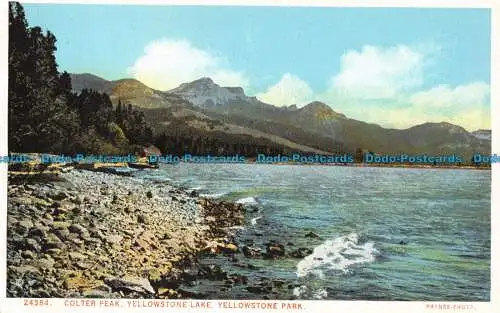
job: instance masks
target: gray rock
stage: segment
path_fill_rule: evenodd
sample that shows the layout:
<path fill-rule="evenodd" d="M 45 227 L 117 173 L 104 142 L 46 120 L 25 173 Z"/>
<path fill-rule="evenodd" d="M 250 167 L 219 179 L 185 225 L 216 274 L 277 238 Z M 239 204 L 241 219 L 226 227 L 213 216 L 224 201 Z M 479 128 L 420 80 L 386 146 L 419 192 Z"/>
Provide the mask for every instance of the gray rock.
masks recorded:
<path fill-rule="evenodd" d="M 95 290 L 103 291 L 108 293 L 112 293 L 112 288 L 109 286 L 105 284 L 103 284 L 99 286 L 94 289 Z"/>
<path fill-rule="evenodd" d="M 51 297 L 51 295 L 47 290 L 46 292 L 45 288 L 41 288 L 41 289 L 32 290 L 31 292 L 31 296 L 33 297 L 42 298 L 47 298 Z"/>
<path fill-rule="evenodd" d="M 129 277 L 119 278 L 113 277 L 111 278 L 107 278 L 104 280 L 105 284 L 111 287 L 115 291 L 137 292 L 142 293 L 150 294 L 154 294 L 155 292 L 148 279 L 136 277 Z"/>
<path fill-rule="evenodd" d="M 305 235 L 305 237 L 310 238 L 321 238 L 319 237 L 321 236 L 316 233 L 311 231 Z"/>
<path fill-rule="evenodd" d="M 80 239 L 78 238 L 74 238 L 71 242 L 77 245 L 77 246 L 81 246 L 84 242 Z"/>
<path fill-rule="evenodd" d="M 50 225 L 48 224 L 53 223 L 53 218 L 51 214 L 50 213 L 46 213 L 42 216 L 44 217 L 40 219 L 40 222 L 45 225 Z"/>
<path fill-rule="evenodd" d="M 13 235 L 9 235 L 8 239 L 9 243 L 12 243 L 16 245 L 16 247 L 19 247 L 24 245 L 25 241 L 25 237 L 22 236 L 16 233 L 11 234 Z"/>
<path fill-rule="evenodd" d="M 36 264 L 38 268 L 43 269 L 53 269 L 55 262 L 49 255 L 44 255 L 44 258 L 40 258 L 37 260 L 36 260 L 34 264 Z"/>
<path fill-rule="evenodd" d="M 77 262 L 76 265 L 78 268 L 86 270 L 84 269 L 90 269 L 92 266 L 92 264 L 88 262 L 87 262 L 79 261 L 81 262 Z"/>
<path fill-rule="evenodd" d="M 33 266 L 29 265 L 23 265 L 21 266 L 16 267 L 14 266 L 10 266 L 9 265 L 8 270 L 16 273 L 22 276 L 23 276 L 29 273 L 35 274 L 39 274 L 39 269 Z"/>
<path fill-rule="evenodd" d="M 291 257 L 298 258 L 304 258 L 309 255 L 313 253 L 313 250 L 309 248 L 299 248 L 296 250 L 291 252 L 290 255 Z"/>
<path fill-rule="evenodd" d="M 35 191 L 37 189 L 34 185 L 30 185 L 28 184 L 23 186 L 25 190 L 30 191 Z"/>
<path fill-rule="evenodd" d="M 48 249 L 53 249 L 53 248 L 57 249 L 61 249 L 65 248 L 65 244 L 54 234 L 50 234 L 46 237 L 45 242 L 45 248 Z"/>
<path fill-rule="evenodd" d="M 31 236 L 42 238 L 46 237 L 48 229 L 47 227 L 40 225 L 38 225 L 30 229 L 29 234 Z"/>
<path fill-rule="evenodd" d="M 272 241 L 266 244 L 266 255 L 264 255 L 268 258 L 275 258 L 280 257 L 285 255 L 285 249 L 284 245 Z"/>
<path fill-rule="evenodd" d="M 41 251 L 41 247 L 40 246 L 36 240 L 31 238 L 27 238 L 26 240 L 25 238 L 24 246 L 28 249 L 32 251 L 36 251 L 37 252 Z"/>
<path fill-rule="evenodd" d="M 75 168 L 71 166 L 65 166 L 67 167 L 62 167 L 61 170 L 61 172 L 66 173 L 67 173 L 73 170 Z"/>
<path fill-rule="evenodd" d="M 20 221 L 19 221 L 17 225 L 17 230 L 20 234 L 24 235 L 28 233 L 30 229 L 34 226 L 31 220 L 25 219 Z"/>
<path fill-rule="evenodd" d="M 117 235 L 110 235 L 106 237 L 106 241 L 113 244 L 118 244 L 123 240 L 123 236 Z"/>
<path fill-rule="evenodd" d="M 100 230 L 96 229 L 91 229 L 89 232 L 91 237 L 103 241 L 101 240 L 106 240 L 107 236 Z"/>
<path fill-rule="evenodd" d="M 82 294 L 83 297 L 88 298 L 113 298 L 113 296 L 109 293 L 105 291 L 96 289 L 91 289 L 93 290 L 84 291 Z"/>
<path fill-rule="evenodd" d="M 48 249 L 47 252 L 49 254 L 55 256 L 59 255 L 62 251 L 61 249 L 53 248 L 52 249 Z"/>
<path fill-rule="evenodd" d="M 80 235 L 85 235 L 85 234 L 89 235 L 89 234 L 88 230 L 84 227 L 78 224 L 73 224 L 69 227 L 69 231 L 73 233 L 76 233 Z"/>
<path fill-rule="evenodd" d="M 69 256 L 72 260 L 76 261 L 85 260 L 86 258 L 86 256 L 80 253 L 76 252 L 69 252 Z"/>
<path fill-rule="evenodd" d="M 21 196 L 19 197 L 10 197 L 10 199 L 9 200 L 15 203 L 23 205 L 27 205 L 32 204 L 32 202 L 31 198 L 25 196 Z"/>
<path fill-rule="evenodd" d="M 35 259 L 36 257 L 36 253 L 33 253 L 35 252 L 28 250 L 24 250 L 26 251 L 22 251 L 21 255 L 23 258 L 30 259 Z"/>
<path fill-rule="evenodd" d="M 141 214 L 137 216 L 137 222 L 140 223 L 147 223 L 147 217 L 143 214 Z"/>
<path fill-rule="evenodd" d="M 244 246 L 243 248 L 243 252 L 246 257 L 258 257 L 262 256 L 262 249 L 252 246 Z"/>
<path fill-rule="evenodd" d="M 70 231 L 66 228 L 58 228 L 60 229 L 56 229 L 53 231 L 55 235 L 61 239 L 62 240 L 68 240 L 70 236 Z"/>
<path fill-rule="evenodd" d="M 80 237 L 85 241 L 93 242 L 96 243 L 100 243 L 100 240 L 96 238 L 92 238 L 88 232 L 80 234 Z"/>
<path fill-rule="evenodd" d="M 56 192 L 48 194 L 48 197 L 54 200 L 59 200 L 57 201 L 63 200 L 67 198 L 68 198 L 68 194 L 62 191 L 58 192 Z"/>

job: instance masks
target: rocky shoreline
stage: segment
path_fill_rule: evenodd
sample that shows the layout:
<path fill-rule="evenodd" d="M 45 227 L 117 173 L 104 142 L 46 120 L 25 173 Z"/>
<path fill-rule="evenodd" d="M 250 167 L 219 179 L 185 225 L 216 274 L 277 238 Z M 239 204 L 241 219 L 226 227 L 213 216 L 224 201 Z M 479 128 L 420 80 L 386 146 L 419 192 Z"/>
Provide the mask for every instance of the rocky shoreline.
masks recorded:
<path fill-rule="evenodd" d="M 245 283 L 244 278 L 228 274 L 216 266 L 202 266 L 196 260 L 201 253 L 226 254 L 230 255 L 239 250 L 231 236 L 230 227 L 242 224 L 244 220 L 244 207 L 238 204 L 201 198 L 194 192 L 189 192 L 164 183 L 146 183 L 136 178 L 79 169 L 70 169 L 59 173 L 28 175 L 9 175 L 8 191 L 7 238 L 7 297 L 15 297 L 168 298 L 170 299 L 198 297 L 180 288 L 181 283 L 199 278 L 226 280 L 230 283 Z"/>

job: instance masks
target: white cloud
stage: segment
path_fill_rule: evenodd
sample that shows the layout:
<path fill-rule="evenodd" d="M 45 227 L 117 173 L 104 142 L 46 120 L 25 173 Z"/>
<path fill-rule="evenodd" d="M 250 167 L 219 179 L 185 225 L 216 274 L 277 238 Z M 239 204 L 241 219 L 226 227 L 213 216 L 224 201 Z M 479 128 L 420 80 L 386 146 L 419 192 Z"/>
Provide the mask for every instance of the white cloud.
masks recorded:
<path fill-rule="evenodd" d="M 491 113 L 490 112 L 489 100 L 490 86 L 483 82 L 474 82 L 468 84 L 451 87 L 447 85 L 441 85 L 427 90 L 414 93 L 409 99 L 411 112 L 424 118 L 428 121 L 444 121 L 459 125 L 469 130 L 473 130 L 491 127 L 490 120 Z"/>
<path fill-rule="evenodd" d="M 370 46 L 364 46 L 360 52 L 352 50 L 345 53 L 341 58 L 341 64 L 340 73 L 331 79 L 330 91 L 343 97 L 365 99 L 379 99 L 392 98 L 404 91 L 409 90 L 422 84 L 423 82 L 423 70 L 425 63 L 425 54 L 422 52 L 404 45 L 400 45 L 386 48 Z"/>
<path fill-rule="evenodd" d="M 440 109 L 445 108 L 453 108 L 471 106 L 483 105 L 487 102 L 490 88 L 489 85 L 483 82 L 475 82 L 464 85 L 461 85 L 454 88 L 447 85 L 440 85 L 429 90 L 417 92 L 411 96 L 410 101 L 412 104 L 418 107 L 431 109 L 434 108 Z"/>
<path fill-rule="evenodd" d="M 470 131 L 481 129 L 491 129 L 491 118 L 489 106 L 488 109 L 482 108 L 473 108 L 465 112 L 461 112 L 458 114 L 454 114 L 451 116 L 447 117 L 446 121 L 453 124 L 461 126 Z"/>
<path fill-rule="evenodd" d="M 340 111 L 354 118 L 364 121 L 377 123 L 384 127 L 405 128 L 428 122 L 447 122 L 461 126 L 470 131 L 478 129 L 491 127 L 490 118 L 489 85 L 483 82 L 474 82 L 467 84 L 451 87 L 447 85 L 437 86 L 427 90 L 404 94 L 394 100 L 397 104 L 384 101 L 373 103 L 368 103 L 364 100 L 355 99 L 342 103 Z"/>
<path fill-rule="evenodd" d="M 223 86 L 239 86 L 246 87 L 248 84 L 248 80 L 242 72 L 235 71 L 224 66 L 224 60 L 208 52 L 195 47 L 188 40 L 183 40 L 162 39 L 149 43 L 144 50 L 144 54 L 136 60 L 133 66 L 128 69 L 129 73 L 135 78 L 152 88 L 163 90 L 168 90 L 176 87 L 182 83 L 188 82 L 203 77 L 211 77 L 217 83 Z"/>
<path fill-rule="evenodd" d="M 439 46 L 432 44 L 427 44 L 412 47 L 404 45 L 385 47 L 364 46 L 360 51 L 349 50 L 341 58 L 340 72 L 331 78 L 329 88 L 323 93 L 315 97 L 333 105 L 335 109 L 351 117 L 365 121 L 379 124 L 384 127 L 406 128 L 427 122 L 447 122 L 459 125 L 469 130 L 474 130 L 480 128 L 490 128 L 489 85 L 483 82 L 473 82 L 457 86 L 441 85 L 425 90 L 421 90 L 424 81 L 428 73 L 428 65 L 435 64 L 434 54 L 441 52 Z"/>
<path fill-rule="evenodd" d="M 368 122 L 374 122 L 384 127 L 403 129 L 429 122 L 439 123 L 440 122 L 446 122 L 461 126 L 469 131 L 480 129 L 488 129 L 491 127 L 489 110 L 485 108 L 480 108 L 476 107 L 452 113 L 450 112 L 434 112 L 422 110 L 411 107 L 387 110 L 379 107 L 374 107 L 357 110 L 350 116 Z"/>
<path fill-rule="evenodd" d="M 247 78 L 245 77 L 243 73 L 230 70 L 219 69 L 215 71 L 214 70 L 212 75 L 208 74 L 204 75 L 212 78 L 214 82 L 222 86 L 233 87 L 244 87 L 242 88 L 248 87 L 249 83 Z"/>
<path fill-rule="evenodd" d="M 313 96 L 313 91 L 310 87 L 307 82 L 294 75 L 286 72 L 282 77 L 279 82 L 272 86 L 270 86 L 266 92 L 257 94 L 257 98 L 262 101 L 268 103 L 278 106 L 286 106 L 294 104 L 301 106 L 312 100 Z"/>

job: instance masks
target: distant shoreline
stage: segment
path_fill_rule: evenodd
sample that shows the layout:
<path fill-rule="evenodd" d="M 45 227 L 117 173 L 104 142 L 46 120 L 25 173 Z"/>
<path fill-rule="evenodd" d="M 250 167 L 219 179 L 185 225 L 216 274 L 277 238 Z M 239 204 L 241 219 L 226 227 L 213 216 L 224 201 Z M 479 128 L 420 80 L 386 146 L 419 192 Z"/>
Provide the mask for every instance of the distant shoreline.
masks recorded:
<path fill-rule="evenodd" d="M 479 170 L 491 170 L 491 166 L 478 166 L 480 167 L 469 165 L 422 165 L 392 164 L 368 163 L 345 163 L 347 164 L 333 163 L 329 164 L 325 163 L 299 163 L 287 162 L 267 163 L 251 162 L 247 162 L 243 164 L 275 165 L 282 165 L 305 166 L 324 166 L 347 167 L 356 167 L 379 168 L 399 168 L 422 169 L 463 169 L 472 170 L 476 169 Z"/>
<path fill-rule="evenodd" d="M 23 161 L 6 162 L 9 166 L 9 172 L 14 173 L 19 171 L 24 173 L 44 171 L 71 166 L 76 168 L 100 170 L 108 168 L 153 169 L 158 168 L 159 164 L 176 165 L 181 163 L 192 164 L 249 164 L 272 165 L 314 166 L 366 167 L 371 168 L 401 168 L 424 169 L 454 169 L 477 170 L 491 170 L 491 163 L 482 163 L 477 166 L 470 164 L 465 164 L 461 165 L 443 162 L 435 164 L 421 163 L 415 163 L 411 164 L 398 162 L 394 163 L 360 162 L 303 162 L 290 160 L 286 161 L 262 162 L 255 157 L 240 159 L 242 158 L 212 156 L 212 159 L 197 161 L 179 159 L 178 161 L 166 161 L 152 162 L 146 157 L 135 156 L 128 155 L 128 161 L 119 157 L 116 161 L 110 161 L 105 159 L 93 158 L 93 162 L 82 161 L 81 158 L 73 159 L 71 157 L 37 153 L 12 153 L 10 158 L 16 158 L 23 157 Z M 47 157 L 43 158 L 40 156 L 52 156 L 52 161 L 46 161 L 42 162 L 42 159 L 49 160 Z M 116 156 L 107 156 L 108 159 Z"/>

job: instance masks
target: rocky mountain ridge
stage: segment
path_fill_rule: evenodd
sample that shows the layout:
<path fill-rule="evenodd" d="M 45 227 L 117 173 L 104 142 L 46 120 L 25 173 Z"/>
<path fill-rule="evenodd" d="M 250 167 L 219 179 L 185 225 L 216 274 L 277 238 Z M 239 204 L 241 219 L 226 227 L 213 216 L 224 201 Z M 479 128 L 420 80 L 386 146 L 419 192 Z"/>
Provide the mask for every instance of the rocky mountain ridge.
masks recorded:
<path fill-rule="evenodd" d="M 431 153 L 436 154 L 455 153 L 464 154 L 467 159 L 475 152 L 489 153 L 491 149 L 491 131 L 477 131 L 471 133 L 459 126 L 448 123 L 426 123 L 405 129 L 394 129 L 384 128 L 379 125 L 348 118 L 343 114 L 335 111 L 327 104 L 318 101 L 314 101 L 300 108 L 294 105 L 287 107 L 277 107 L 263 102 L 254 97 L 247 96 L 241 87 L 222 87 L 206 77 L 185 83 L 169 91 L 160 91 L 152 89 L 134 79 L 127 79 L 115 81 L 108 81 L 89 74 L 71 74 L 76 93 L 83 88 L 93 88 L 102 92 L 109 92 L 113 103 L 120 101 L 132 104 L 147 111 L 155 109 L 154 125 L 158 132 L 177 131 L 185 125 L 190 126 L 190 135 L 194 132 L 218 132 L 233 135 L 237 132 L 253 138 L 265 138 L 277 144 L 285 144 L 291 148 L 290 142 L 328 153 L 342 152 L 354 152 L 359 149 L 368 150 L 380 153 Z M 168 124 L 176 125 L 176 129 L 169 129 Z M 163 121 L 157 118 L 158 114 L 165 116 Z"/>

